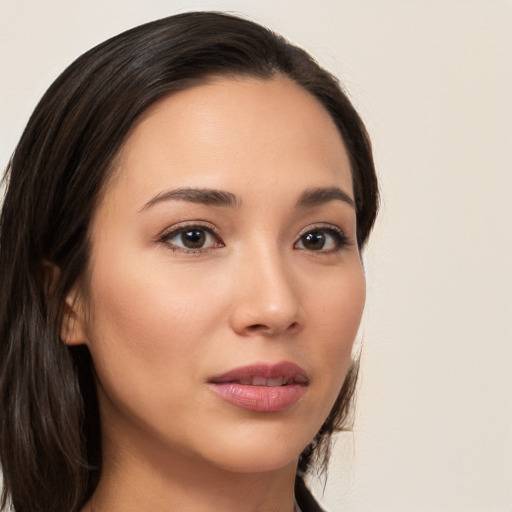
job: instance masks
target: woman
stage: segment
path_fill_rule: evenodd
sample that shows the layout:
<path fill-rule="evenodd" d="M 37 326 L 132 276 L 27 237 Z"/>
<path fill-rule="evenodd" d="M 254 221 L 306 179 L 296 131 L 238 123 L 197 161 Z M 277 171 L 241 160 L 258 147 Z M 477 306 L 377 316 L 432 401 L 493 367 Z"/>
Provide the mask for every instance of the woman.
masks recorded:
<path fill-rule="evenodd" d="M 304 52 L 268 30 L 249 21 L 218 13 L 186 13 L 140 26 L 103 43 L 77 59 L 48 90 L 30 120 L 7 171 L 7 191 L 2 211 L 0 243 L 1 447 L 5 499 L 9 497 L 16 511 L 266 511 L 319 510 L 300 478 L 315 464 L 326 465 L 331 434 L 345 426 L 356 379 L 357 362 L 350 364 L 350 354 L 363 309 L 365 286 L 360 254 L 376 217 L 378 193 L 370 146 L 363 124 L 336 81 Z"/>

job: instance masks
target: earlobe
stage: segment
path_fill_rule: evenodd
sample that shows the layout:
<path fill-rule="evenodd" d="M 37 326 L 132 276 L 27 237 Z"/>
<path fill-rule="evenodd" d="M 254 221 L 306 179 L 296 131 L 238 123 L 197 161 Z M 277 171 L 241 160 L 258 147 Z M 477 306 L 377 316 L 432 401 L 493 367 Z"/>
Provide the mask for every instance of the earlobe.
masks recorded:
<path fill-rule="evenodd" d="M 81 303 L 77 296 L 76 290 L 73 289 L 68 295 L 63 306 L 63 312 L 61 326 L 61 337 L 64 343 L 71 346 L 76 345 L 87 344 L 87 338 L 85 328 L 85 317 Z"/>

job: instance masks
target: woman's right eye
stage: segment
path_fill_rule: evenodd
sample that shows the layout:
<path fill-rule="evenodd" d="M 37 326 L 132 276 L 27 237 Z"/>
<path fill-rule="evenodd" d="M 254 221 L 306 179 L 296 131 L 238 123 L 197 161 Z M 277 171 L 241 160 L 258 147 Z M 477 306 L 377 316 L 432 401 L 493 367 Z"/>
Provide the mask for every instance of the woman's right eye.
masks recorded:
<path fill-rule="evenodd" d="M 201 252 L 207 250 L 224 246 L 218 235 L 210 228 L 198 225 L 190 225 L 188 226 L 180 227 L 164 234 L 158 241 L 169 246 L 172 250 L 186 252 Z"/>

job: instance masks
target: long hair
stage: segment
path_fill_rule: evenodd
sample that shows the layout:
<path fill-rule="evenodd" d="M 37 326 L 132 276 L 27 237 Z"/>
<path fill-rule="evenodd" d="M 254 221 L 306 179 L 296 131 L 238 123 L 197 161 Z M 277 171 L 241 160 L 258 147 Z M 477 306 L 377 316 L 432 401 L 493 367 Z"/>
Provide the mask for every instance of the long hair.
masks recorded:
<path fill-rule="evenodd" d="M 265 79 L 284 74 L 316 98 L 332 117 L 344 142 L 350 159 L 357 218 L 357 242 L 362 250 L 373 224 L 378 206 L 378 190 L 369 139 L 362 122 L 337 80 L 318 65 L 308 54 L 271 31 L 248 20 L 220 13 L 190 12 L 148 23 L 111 38 L 81 56 L 60 75 L 42 98 L 30 119 L 5 174 L 6 193 L 0 219 L 0 456 L 4 479 L 2 507 L 9 498 L 17 512 L 66 512 L 79 510 L 94 492 L 101 473 L 101 429 L 91 357 L 86 347 L 67 347 L 59 336 L 65 295 L 87 269 L 90 248 L 89 231 L 92 215 L 111 174 L 117 152 L 141 114 L 160 98 L 201 83 L 215 76 L 247 76 Z M 298 466 L 306 472 L 315 459 L 325 462 L 332 433 L 345 427 L 357 375 L 357 361 L 349 372 L 332 412 L 311 444 L 303 451 Z M 48 267 L 60 270 L 49 280 Z"/>

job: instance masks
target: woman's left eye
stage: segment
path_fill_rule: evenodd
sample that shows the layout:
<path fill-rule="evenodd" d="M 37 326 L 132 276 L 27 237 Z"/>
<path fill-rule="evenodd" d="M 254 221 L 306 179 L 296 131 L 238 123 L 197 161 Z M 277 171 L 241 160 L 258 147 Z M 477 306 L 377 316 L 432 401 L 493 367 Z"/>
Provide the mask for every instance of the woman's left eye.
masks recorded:
<path fill-rule="evenodd" d="M 170 248 L 177 251 L 190 252 L 200 251 L 223 246 L 223 245 L 218 236 L 214 233 L 212 229 L 202 226 L 186 226 L 175 229 L 161 237 L 160 241 L 170 246 Z"/>
<path fill-rule="evenodd" d="M 310 251 L 323 252 L 335 252 L 349 243 L 344 233 L 339 228 L 329 227 L 319 227 L 317 228 L 310 229 L 301 235 L 295 245 L 296 249 L 302 249 Z"/>

